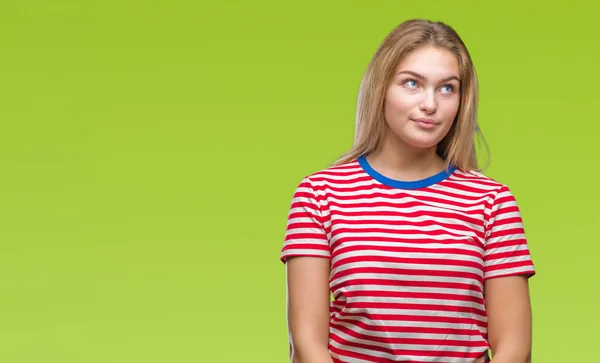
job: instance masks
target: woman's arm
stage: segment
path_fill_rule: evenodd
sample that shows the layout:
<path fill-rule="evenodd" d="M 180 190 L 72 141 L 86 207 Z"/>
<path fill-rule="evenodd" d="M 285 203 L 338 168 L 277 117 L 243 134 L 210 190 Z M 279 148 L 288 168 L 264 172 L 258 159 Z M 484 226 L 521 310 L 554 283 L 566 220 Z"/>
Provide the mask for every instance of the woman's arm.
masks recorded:
<path fill-rule="evenodd" d="M 532 317 L 528 281 L 526 276 L 493 277 L 485 282 L 485 298 L 488 317 L 488 335 L 492 353 L 492 363 L 531 363 L 532 331 Z"/>
<path fill-rule="evenodd" d="M 330 269 L 330 262 L 328 258 L 316 257 L 290 257 L 286 263 L 287 285 L 287 312 L 291 349 L 291 363 L 333 363 L 328 349 L 329 335 L 330 303 L 329 277 Z"/>

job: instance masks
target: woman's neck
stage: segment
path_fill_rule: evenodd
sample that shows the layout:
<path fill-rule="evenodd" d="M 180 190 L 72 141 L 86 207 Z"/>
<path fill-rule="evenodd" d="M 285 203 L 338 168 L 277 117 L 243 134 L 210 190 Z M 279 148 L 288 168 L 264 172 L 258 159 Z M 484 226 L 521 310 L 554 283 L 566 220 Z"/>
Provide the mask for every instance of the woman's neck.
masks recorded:
<path fill-rule="evenodd" d="M 441 172 L 445 167 L 445 162 L 436 152 L 436 148 L 422 149 L 411 147 L 399 141 L 387 139 L 383 144 L 381 148 L 367 156 L 367 160 L 372 167 L 381 174 L 392 179 L 407 181 L 421 180 Z"/>

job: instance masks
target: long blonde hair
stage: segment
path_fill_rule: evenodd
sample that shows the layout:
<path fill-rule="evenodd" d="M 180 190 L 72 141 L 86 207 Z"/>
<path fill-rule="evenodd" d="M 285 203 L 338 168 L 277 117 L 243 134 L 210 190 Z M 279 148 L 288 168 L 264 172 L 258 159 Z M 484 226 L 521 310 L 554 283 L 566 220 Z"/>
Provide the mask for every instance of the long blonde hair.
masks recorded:
<path fill-rule="evenodd" d="M 388 131 L 383 112 L 386 93 L 398 65 L 406 56 L 419 47 L 430 45 L 448 50 L 456 56 L 459 64 L 460 80 L 460 105 L 454 122 L 448 133 L 437 145 L 437 154 L 445 160 L 447 166 L 453 165 L 466 171 L 472 170 L 479 171 L 474 140 L 475 135 L 479 136 L 487 151 L 489 164 L 489 149 L 477 124 L 478 90 L 478 79 L 470 55 L 464 43 L 453 28 L 443 23 L 420 19 L 412 19 L 399 24 L 383 41 L 372 58 L 360 83 L 357 102 L 354 144 L 350 150 L 341 156 L 333 165 L 339 165 L 352 161 L 361 156 L 378 150 L 381 146 L 385 135 Z"/>

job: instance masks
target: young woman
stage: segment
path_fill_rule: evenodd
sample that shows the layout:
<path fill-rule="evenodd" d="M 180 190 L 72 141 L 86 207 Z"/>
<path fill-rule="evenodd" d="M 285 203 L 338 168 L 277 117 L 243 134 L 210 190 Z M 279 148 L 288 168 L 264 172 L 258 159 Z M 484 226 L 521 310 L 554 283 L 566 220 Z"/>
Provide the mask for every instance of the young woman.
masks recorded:
<path fill-rule="evenodd" d="M 483 175 L 477 164 L 473 137 L 480 131 L 477 125 L 478 82 L 470 56 L 461 39 L 451 27 L 439 22 L 412 20 L 401 24 L 386 37 L 371 61 L 361 83 L 358 100 L 355 143 L 351 149 L 333 165 L 303 178 L 293 197 L 281 259 L 286 264 L 288 321 L 292 363 L 413 362 L 489 362 L 488 353 L 491 349 L 493 363 L 523 363 L 531 361 L 531 314 L 528 280 L 535 273 L 515 198 L 507 186 Z"/>

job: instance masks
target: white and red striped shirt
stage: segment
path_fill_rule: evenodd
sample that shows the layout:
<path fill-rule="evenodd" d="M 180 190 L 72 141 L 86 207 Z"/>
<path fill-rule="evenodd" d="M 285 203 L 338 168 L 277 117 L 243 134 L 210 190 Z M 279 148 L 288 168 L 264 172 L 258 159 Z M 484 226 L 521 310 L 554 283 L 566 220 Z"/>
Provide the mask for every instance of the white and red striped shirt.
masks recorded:
<path fill-rule="evenodd" d="M 281 257 L 282 262 L 293 256 L 313 256 L 331 259 L 330 287 L 332 295 L 330 322 L 329 351 L 335 363 L 374 362 L 471 362 L 488 352 L 487 321 L 483 290 L 485 279 L 513 275 L 533 276 L 535 272 L 526 239 L 518 206 L 508 187 L 482 174 L 453 168 L 423 180 L 412 182 L 392 180 L 378 173 L 362 157 L 350 163 L 321 170 L 303 179 L 293 195 Z"/>

